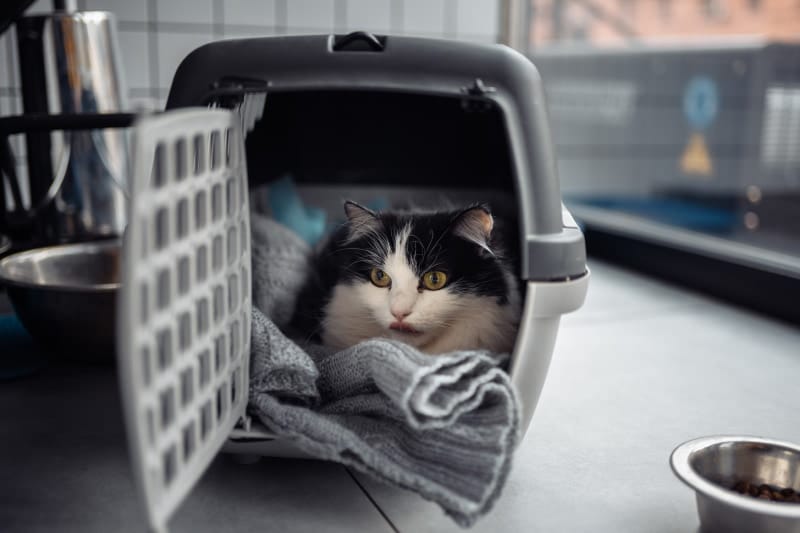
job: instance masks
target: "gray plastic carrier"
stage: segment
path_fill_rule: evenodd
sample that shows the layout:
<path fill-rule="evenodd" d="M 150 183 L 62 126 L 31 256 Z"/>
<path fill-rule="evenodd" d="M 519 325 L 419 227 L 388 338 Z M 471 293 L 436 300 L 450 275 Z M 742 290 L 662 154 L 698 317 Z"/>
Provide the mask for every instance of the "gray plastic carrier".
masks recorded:
<path fill-rule="evenodd" d="M 562 204 L 541 84 L 537 71 L 527 59 L 507 47 L 425 39 L 375 36 L 361 32 L 344 36 L 278 37 L 215 42 L 195 50 L 181 64 L 173 82 L 165 114 L 141 119 L 135 127 L 130 217 L 123 254 L 123 282 L 118 322 L 118 356 L 132 465 L 151 529 L 160 532 L 220 449 L 246 454 L 303 456 L 290 442 L 277 438 L 246 417 L 250 342 L 251 280 L 248 190 L 293 169 L 299 181 L 363 186 L 407 184 L 448 189 L 478 186 L 479 192 L 504 191 L 512 197 L 520 231 L 520 277 L 525 295 L 523 316 L 509 370 L 522 405 L 522 424 L 527 428 L 544 384 L 562 314 L 578 309 L 584 301 L 589 279 L 582 233 Z M 352 164 L 363 159 L 373 171 L 368 178 Z M 385 122 L 373 122 L 384 109 L 390 114 Z M 410 147 L 419 149 L 419 154 L 391 152 Z M 459 172 L 447 173 L 448 164 Z"/>

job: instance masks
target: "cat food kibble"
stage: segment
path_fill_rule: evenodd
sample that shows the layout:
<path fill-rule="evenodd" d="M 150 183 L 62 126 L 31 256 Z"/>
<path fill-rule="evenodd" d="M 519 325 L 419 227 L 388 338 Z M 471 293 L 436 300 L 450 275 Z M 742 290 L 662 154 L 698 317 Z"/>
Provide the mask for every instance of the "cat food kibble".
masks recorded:
<path fill-rule="evenodd" d="M 741 480 L 735 483 L 731 488 L 733 491 L 756 498 L 778 502 L 795 503 L 800 503 L 800 493 L 791 488 L 779 488 L 766 484 L 757 485 L 748 481 Z"/>

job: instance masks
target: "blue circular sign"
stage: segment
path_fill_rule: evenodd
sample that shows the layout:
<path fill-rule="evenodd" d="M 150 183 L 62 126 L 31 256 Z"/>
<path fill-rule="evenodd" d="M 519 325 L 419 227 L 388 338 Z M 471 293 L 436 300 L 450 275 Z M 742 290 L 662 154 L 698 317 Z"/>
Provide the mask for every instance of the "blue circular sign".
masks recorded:
<path fill-rule="evenodd" d="M 694 129 L 701 130 L 707 128 L 715 119 L 719 109 L 719 97 L 717 85 L 709 76 L 702 75 L 691 78 L 685 89 L 683 101 L 683 109 L 686 117 L 690 124 Z"/>

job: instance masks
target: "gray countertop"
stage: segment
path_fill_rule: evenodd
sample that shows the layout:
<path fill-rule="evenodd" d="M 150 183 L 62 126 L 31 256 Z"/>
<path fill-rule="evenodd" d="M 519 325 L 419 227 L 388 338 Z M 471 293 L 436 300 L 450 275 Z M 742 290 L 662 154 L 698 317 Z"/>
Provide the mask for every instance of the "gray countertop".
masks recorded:
<path fill-rule="evenodd" d="M 563 320 L 552 366 L 530 431 L 518 451 L 511 476 L 495 509 L 475 526 L 474 531 L 599 531 L 694 532 L 698 524 L 692 492 L 675 479 L 667 464 L 671 450 L 685 440 L 709 434 L 744 433 L 800 442 L 798 381 L 800 377 L 800 329 L 740 310 L 596 261 L 586 307 Z M 0 529 L 6 531 L 144 531 L 143 521 L 130 480 L 115 376 L 113 368 L 52 365 L 32 377 L 0 384 Z M 330 463 L 266 458 L 256 465 L 238 465 L 227 455 L 218 458 L 171 523 L 173 531 L 460 531 L 437 507 L 410 493 L 382 485 Z"/>

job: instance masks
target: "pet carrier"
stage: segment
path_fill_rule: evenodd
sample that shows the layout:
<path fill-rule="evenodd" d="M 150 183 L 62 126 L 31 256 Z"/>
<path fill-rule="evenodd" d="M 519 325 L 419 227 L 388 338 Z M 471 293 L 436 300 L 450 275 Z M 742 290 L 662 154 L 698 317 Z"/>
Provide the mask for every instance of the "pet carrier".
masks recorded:
<path fill-rule="evenodd" d="M 142 119 L 135 130 L 133 187 L 124 258 L 118 349 L 126 419 L 136 480 L 147 509 L 150 526 L 159 530 L 222 446 L 233 452 L 269 455 L 298 455 L 289 442 L 278 440 L 246 417 L 251 299 L 249 192 L 289 174 L 306 196 L 341 211 L 339 198 L 373 194 L 421 199 L 485 200 L 520 230 L 518 275 L 524 296 L 523 315 L 509 369 L 522 406 L 522 425 L 527 427 L 544 384 L 561 315 L 582 306 L 589 279 L 582 233 L 562 205 L 540 79 L 532 63 L 507 47 L 425 39 L 376 36 L 361 32 L 344 36 L 271 37 L 210 43 L 190 53 L 176 72 L 164 115 Z"/>

